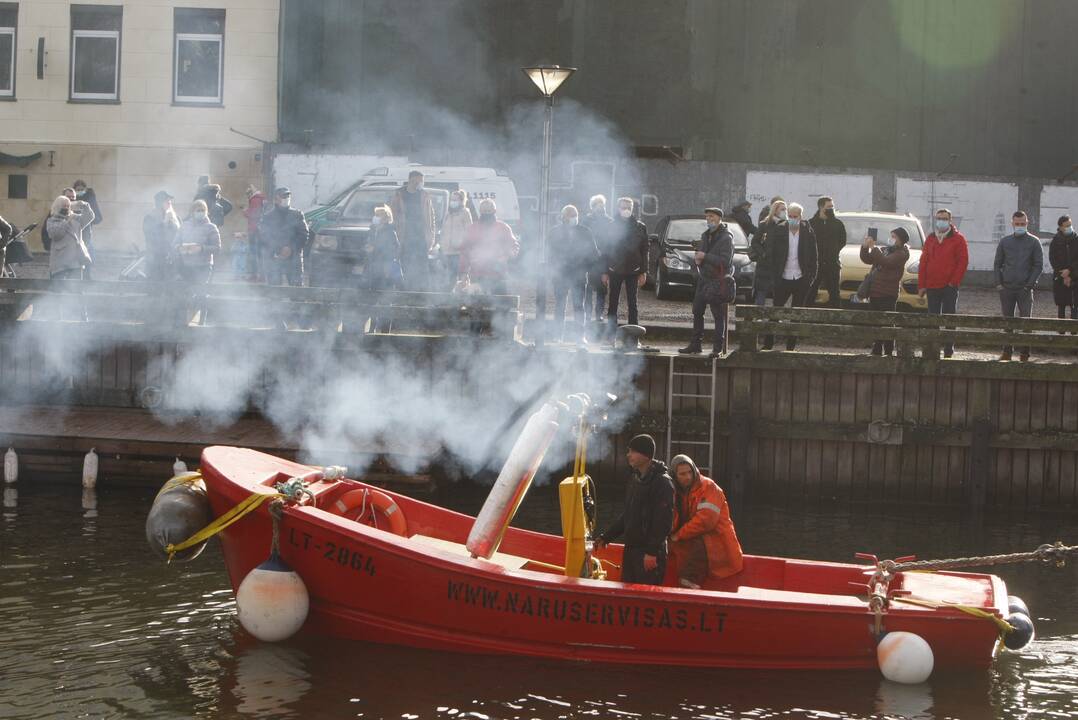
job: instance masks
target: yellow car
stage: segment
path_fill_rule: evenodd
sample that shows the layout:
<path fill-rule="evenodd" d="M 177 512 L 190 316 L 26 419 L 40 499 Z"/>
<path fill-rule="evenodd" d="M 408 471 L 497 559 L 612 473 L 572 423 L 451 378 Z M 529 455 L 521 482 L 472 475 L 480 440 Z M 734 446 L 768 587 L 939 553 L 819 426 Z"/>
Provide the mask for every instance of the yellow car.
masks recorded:
<path fill-rule="evenodd" d="M 841 268 L 840 281 L 840 293 L 843 303 L 855 302 L 857 289 L 871 268 L 860 261 L 860 248 L 870 228 L 876 228 L 880 244 L 888 241 L 890 232 L 897 227 L 903 227 L 908 232 L 910 239 L 909 247 L 910 255 L 900 286 L 898 305 L 901 310 L 927 310 L 927 299 L 918 296 L 918 268 L 925 237 L 920 221 L 911 214 L 901 215 L 892 212 L 837 212 L 835 216 L 845 224 L 848 244 L 840 251 Z M 828 301 L 828 291 L 821 287 L 816 295 L 816 304 L 823 305 Z"/>

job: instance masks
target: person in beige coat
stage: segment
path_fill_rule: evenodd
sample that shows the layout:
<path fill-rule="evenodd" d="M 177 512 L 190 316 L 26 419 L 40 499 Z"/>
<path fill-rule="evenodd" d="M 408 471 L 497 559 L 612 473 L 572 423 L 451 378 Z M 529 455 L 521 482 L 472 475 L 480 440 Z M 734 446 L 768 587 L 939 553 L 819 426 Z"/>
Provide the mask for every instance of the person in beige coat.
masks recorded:
<path fill-rule="evenodd" d="M 459 274 L 461 248 L 464 242 L 468 228 L 474 221 L 471 211 L 467 206 L 467 193 L 462 190 L 456 190 L 449 195 L 449 209 L 444 221 L 441 232 L 441 248 L 446 267 L 448 282 L 447 289 L 451 289 L 455 283 Z"/>

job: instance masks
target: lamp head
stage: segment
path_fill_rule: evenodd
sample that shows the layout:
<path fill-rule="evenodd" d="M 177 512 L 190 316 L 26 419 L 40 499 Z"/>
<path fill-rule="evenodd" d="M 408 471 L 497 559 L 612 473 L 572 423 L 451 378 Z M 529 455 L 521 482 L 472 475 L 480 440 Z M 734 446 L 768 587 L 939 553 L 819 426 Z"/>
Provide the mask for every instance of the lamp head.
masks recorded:
<path fill-rule="evenodd" d="M 550 98 L 565 81 L 575 72 L 577 68 L 565 67 L 554 65 L 543 65 L 539 66 L 521 68 L 545 98 Z"/>

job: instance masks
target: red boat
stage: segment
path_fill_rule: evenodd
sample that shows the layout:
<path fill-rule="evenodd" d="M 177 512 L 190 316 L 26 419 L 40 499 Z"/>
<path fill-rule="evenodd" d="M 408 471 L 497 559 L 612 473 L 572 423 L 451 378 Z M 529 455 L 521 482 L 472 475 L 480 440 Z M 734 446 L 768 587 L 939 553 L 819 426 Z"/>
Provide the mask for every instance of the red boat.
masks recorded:
<path fill-rule="evenodd" d="M 279 528 L 280 557 L 302 577 L 311 601 L 303 631 L 375 642 L 472 653 L 506 654 L 617 663 L 718 667 L 803 669 L 876 668 L 878 632 L 909 631 L 928 641 L 938 668 L 982 668 L 989 665 L 998 650 L 999 620 L 1008 614 L 1008 597 L 1003 580 L 987 574 L 899 572 L 874 594 L 884 603 L 873 605 L 873 566 L 745 555 L 743 572 L 698 590 L 625 584 L 618 578 L 622 547 L 616 544 L 595 552 L 594 565 L 604 569 L 606 580 L 567 576 L 566 538 L 507 527 L 489 560 L 474 556 L 467 546 L 477 519 L 349 479 L 325 479 L 317 469 L 246 449 L 213 446 L 203 452 L 201 470 L 214 516 L 220 516 L 255 493 L 273 494 L 275 484 L 295 478 L 306 478 L 303 502 L 285 504 Z M 234 589 L 268 556 L 272 526 L 266 503 L 221 533 L 224 556 Z M 377 505 L 380 528 L 348 518 Z M 509 518 L 519 503 L 521 490 L 511 498 Z"/>

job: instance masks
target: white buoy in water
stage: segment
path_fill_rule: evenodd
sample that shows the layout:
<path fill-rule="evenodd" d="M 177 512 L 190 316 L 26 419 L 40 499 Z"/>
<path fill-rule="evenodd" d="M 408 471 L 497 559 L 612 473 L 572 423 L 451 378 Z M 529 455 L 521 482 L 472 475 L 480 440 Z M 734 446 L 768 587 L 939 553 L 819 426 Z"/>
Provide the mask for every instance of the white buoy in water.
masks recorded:
<path fill-rule="evenodd" d="M 176 457 L 173 467 L 173 475 L 174 477 L 182 474 L 188 472 L 188 469 L 185 462 Z"/>
<path fill-rule="evenodd" d="M 268 559 L 249 573 L 241 583 L 236 596 L 239 620 L 244 629 L 259 640 L 266 642 L 275 642 L 289 638 L 301 628 L 309 612 L 309 594 L 301 578 L 273 552 Z"/>
<path fill-rule="evenodd" d="M 92 488 L 96 486 L 98 471 L 98 458 L 94 447 L 84 457 L 82 480 L 82 484 L 84 488 Z"/>
<path fill-rule="evenodd" d="M 931 675 L 934 665 L 934 655 L 930 646 L 922 637 L 913 633 L 901 632 L 888 632 L 877 644 L 877 658 L 880 669 L 885 678 L 894 682 L 906 684 L 915 684 L 924 682 Z"/>
<path fill-rule="evenodd" d="M 7 483 L 13 483 L 17 481 L 18 475 L 18 457 L 14 449 L 9 447 L 4 456 L 4 481 Z"/>

